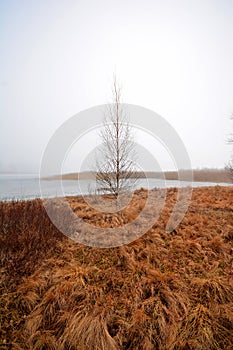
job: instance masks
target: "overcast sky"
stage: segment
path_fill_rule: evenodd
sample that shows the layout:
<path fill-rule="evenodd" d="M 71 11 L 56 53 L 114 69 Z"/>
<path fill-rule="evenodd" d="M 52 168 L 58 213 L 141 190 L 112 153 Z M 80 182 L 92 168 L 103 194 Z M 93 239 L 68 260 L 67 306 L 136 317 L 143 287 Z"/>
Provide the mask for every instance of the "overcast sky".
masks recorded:
<path fill-rule="evenodd" d="M 227 138 L 233 127 L 230 117 L 233 111 L 233 0 L 227 0 L 106 0 L 42 0 L 38 1 L 10 0 L 0 0 L 0 65 L 1 69 L 0 86 L 1 102 L 0 171 L 21 171 L 33 172 L 38 171 L 41 157 L 49 140 L 57 128 L 70 117 L 81 111 L 96 105 L 103 104 L 111 100 L 111 85 L 113 72 L 116 71 L 122 86 L 123 102 L 142 106 L 151 109 L 167 120 L 176 130 L 187 148 L 193 167 L 224 167 L 230 157 L 231 146 L 226 145 Z M 85 156 L 85 147 L 79 147 L 76 158 Z M 170 168 L 169 162 L 164 160 L 163 168 Z M 83 144 L 91 142 L 90 136 Z M 66 169 L 72 171 L 72 163 Z"/>

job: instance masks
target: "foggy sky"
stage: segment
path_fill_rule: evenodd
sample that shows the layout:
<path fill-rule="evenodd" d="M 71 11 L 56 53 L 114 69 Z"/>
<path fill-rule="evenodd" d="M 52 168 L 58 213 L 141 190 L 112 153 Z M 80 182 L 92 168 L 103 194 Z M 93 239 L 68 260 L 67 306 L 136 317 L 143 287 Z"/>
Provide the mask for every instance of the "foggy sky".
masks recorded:
<path fill-rule="evenodd" d="M 233 1 L 229 0 L 131 0 L 91 0 L 75 0 L 9 1 L 0 0 L 0 65 L 1 69 L 0 90 L 1 135 L 0 140 L 1 153 L 0 162 L 0 171 L 38 172 L 44 149 L 57 128 L 70 117 L 85 109 L 111 101 L 111 91 L 112 75 L 115 70 L 122 85 L 123 102 L 139 105 L 154 111 L 167 120 L 176 130 L 187 148 L 193 167 L 224 167 L 230 157 L 231 147 L 226 142 L 228 135 L 233 129 L 230 117 L 233 112 Z M 85 157 L 85 142 L 90 147 L 93 137 L 86 138 L 70 160 L 65 171 L 72 171 L 74 159 L 78 162 Z M 158 158 L 162 159 L 164 169 L 171 168 L 171 162 L 165 155 L 158 144 Z"/>

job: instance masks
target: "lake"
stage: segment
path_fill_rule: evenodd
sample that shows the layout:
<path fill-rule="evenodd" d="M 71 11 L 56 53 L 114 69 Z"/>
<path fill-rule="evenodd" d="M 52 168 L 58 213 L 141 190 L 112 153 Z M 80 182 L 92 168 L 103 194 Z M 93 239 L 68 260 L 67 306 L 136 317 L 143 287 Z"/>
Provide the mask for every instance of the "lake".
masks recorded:
<path fill-rule="evenodd" d="M 41 197 L 40 188 L 40 182 L 38 174 L 0 174 L 0 200 L 4 201 L 15 200 L 23 200 L 39 198 Z M 89 192 L 91 181 L 85 180 L 63 180 L 62 184 L 63 188 L 61 190 L 60 180 L 41 180 L 41 186 L 43 189 L 43 197 L 69 196 L 73 195 L 88 194 Z M 185 181 L 154 179 L 144 179 L 139 179 L 137 186 L 139 188 L 143 187 L 150 189 L 157 187 L 157 188 L 180 187 L 185 187 L 190 185 L 190 183 Z M 191 187 L 211 186 L 220 185 L 231 186 L 231 184 L 222 183 L 218 184 L 209 182 L 192 182 Z"/>

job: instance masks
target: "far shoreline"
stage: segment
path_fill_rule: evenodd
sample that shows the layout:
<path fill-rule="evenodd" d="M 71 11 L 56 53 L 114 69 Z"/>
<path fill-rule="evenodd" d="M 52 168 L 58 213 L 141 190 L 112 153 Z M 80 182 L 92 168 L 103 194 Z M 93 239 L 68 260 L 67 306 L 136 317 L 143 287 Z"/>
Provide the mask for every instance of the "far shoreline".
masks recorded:
<path fill-rule="evenodd" d="M 232 185 L 233 181 L 226 169 L 205 169 L 197 170 L 192 170 L 193 174 L 193 182 L 202 182 L 223 183 L 228 183 Z M 96 173 L 89 171 L 77 173 L 69 173 L 58 175 L 54 175 L 42 178 L 44 180 L 50 180 L 48 181 L 57 180 L 89 180 L 94 179 Z M 137 172 L 137 177 L 142 179 L 149 178 L 171 180 L 179 180 L 177 171 L 170 171 L 160 172 L 147 171 L 143 172 Z M 182 181 L 190 181 L 190 170 L 181 170 L 180 172 L 182 176 Z"/>

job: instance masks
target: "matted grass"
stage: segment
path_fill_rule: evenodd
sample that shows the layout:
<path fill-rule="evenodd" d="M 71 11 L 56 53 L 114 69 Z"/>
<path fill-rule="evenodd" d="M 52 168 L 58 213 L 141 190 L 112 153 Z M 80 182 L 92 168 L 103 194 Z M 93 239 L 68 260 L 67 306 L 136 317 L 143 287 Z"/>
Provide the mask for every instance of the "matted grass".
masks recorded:
<path fill-rule="evenodd" d="M 105 249 L 88 247 L 75 243 L 63 235 L 52 225 L 40 200 L 22 202 L 0 203 L 1 253 L 1 298 L 0 302 L 1 324 L 0 349 L 19 349 L 44 350 L 48 349 L 69 350 L 163 349 L 167 350 L 190 349 L 233 349 L 233 283 L 232 279 L 233 251 L 233 189 L 229 187 L 194 188 L 191 202 L 188 212 L 174 232 L 166 234 L 165 229 L 178 189 L 168 189 L 166 205 L 158 221 L 144 236 L 126 246 Z M 146 190 L 136 191 L 133 201 L 134 210 L 126 209 L 118 215 L 100 214 L 86 205 L 81 197 L 68 198 L 75 213 L 86 221 L 101 227 L 107 223 L 107 227 L 118 226 L 133 220 L 144 204 L 146 196 Z"/>

